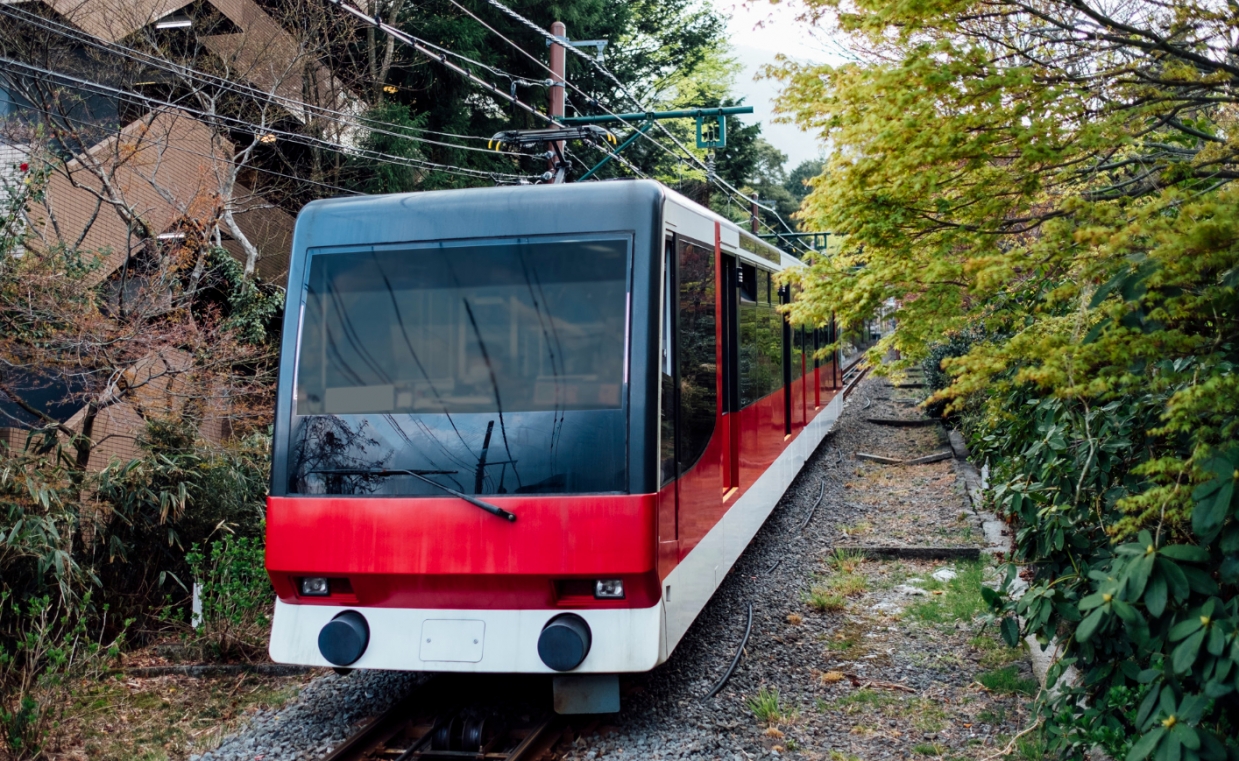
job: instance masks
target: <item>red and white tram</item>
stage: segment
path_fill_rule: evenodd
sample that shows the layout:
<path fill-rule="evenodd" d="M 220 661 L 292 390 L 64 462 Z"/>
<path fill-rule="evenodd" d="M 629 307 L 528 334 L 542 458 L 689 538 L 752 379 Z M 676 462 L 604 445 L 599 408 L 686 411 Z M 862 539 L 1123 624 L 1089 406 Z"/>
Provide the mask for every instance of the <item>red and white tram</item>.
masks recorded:
<path fill-rule="evenodd" d="M 406 670 L 610 675 L 651 669 L 666 660 L 839 414 L 842 402 L 839 362 L 815 360 L 813 350 L 834 340 L 830 328 L 793 328 L 776 309 L 790 297 L 773 275 L 800 262 L 663 186 L 646 180 L 340 198 L 310 203 L 298 217 L 293 243 L 276 420 L 272 487 L 267 510 L 267 568 L 278 595 L 269 651 L 274 661 L 307 665 Z"/>

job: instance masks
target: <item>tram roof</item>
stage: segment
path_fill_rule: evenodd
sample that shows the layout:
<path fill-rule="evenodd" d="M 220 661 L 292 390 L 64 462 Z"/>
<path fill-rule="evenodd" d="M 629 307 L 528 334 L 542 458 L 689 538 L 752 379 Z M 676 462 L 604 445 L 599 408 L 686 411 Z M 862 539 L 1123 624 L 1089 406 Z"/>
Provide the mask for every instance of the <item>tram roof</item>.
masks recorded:
<path fill-rule="evenodd" d="M 594 182 L 528 186 L 505 186 L 344 197 L 311 201 L 298 216 L 292 251 L 301 252 L 308 248 L 360 246 L 418 240 L 449 240 L 476 237 L 484 225 L 486 237 L 525 236 L 535 234 L 574 234 L 621 229 L 638 229 L 648 217 L 642 210 L 653 211 L 666 200 L 719 224 L 727 233 L 725 241 L 741 257 L 779 268 L 801 265 L 799 260 L 740 228 L 736 224 L 654 180 L 609 180 Z M 407 220 L 410 214 L 417 214 L 417 230 L 411 239 Z"/>

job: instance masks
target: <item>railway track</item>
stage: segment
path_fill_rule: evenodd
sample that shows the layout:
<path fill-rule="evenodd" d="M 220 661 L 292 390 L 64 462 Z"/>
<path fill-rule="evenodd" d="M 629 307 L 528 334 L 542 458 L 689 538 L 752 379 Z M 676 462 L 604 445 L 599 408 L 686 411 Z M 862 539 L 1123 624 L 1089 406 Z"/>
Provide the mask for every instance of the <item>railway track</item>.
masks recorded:
<path fill-rule="evenodd" d="M 367 723 L 322 761 L 544 761 L 551 758 L 551 752 L 569 730 L 562 718 L 550 712 L 549 682 L 544 679 L 510 676 L 453 676 L 434 676 L 407 697 Z"/>
<path fill-rule="evenodd" d="M 843 368 L 843 393 L 845 397 L 849 396 L 861 379 L 863 379 L 870 369 L 870 365 L 863 361 L 866 355 L 862 351 L 845 361 Z"/>

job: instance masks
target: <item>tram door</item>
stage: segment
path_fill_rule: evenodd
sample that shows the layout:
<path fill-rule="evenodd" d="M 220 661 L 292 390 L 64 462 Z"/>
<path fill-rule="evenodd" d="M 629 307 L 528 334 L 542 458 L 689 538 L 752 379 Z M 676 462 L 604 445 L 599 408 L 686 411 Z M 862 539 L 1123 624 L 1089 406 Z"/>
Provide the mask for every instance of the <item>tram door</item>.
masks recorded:
<path fill-rule="evenodd" d="M 678 287 L 676 281 L 676 239 L 669 234 L 665 242 L 662 266 L 662 282 L 660 326 L 660 340 L 659 481 L 658 528 L 660 571 L 674 567 L 678 559 L 678 514 L 677 421 L 678 392 L 677 383 L 676 329 L 678 309 Z"/>
<path fill-rule="evenodd" d="M 722 254 L 721 247 L 716 249 L 719 255 L 720 269 L 720 302 L 719 314 L 721 322 L 719 351 L 720 381 L 720 398 L 719 407 L 724 447 L 722 470 L 723 499 L 727 502 L 740 486 L 740 454 L 741 428 L 738 414 L 741 407 L 739 387 L 739 307 L 741 270 L 735 257 Z"/>
<path fill-rule="evenodd" d="M 674 536 L 680 556 L 688 554 L 720 518 L 724 508 L 719 497 L 721 447 L 711 446 L 719 432 L 720 404 L 718 289 L 719 274 L 714 245 L 677 235 L 671 237 L 664 252 L 663 307 L 661 318 L 660 437 L 661 484 L 659 513 L 660 537 Z M 669 526 L 674 515 L 674 535 Z"/>

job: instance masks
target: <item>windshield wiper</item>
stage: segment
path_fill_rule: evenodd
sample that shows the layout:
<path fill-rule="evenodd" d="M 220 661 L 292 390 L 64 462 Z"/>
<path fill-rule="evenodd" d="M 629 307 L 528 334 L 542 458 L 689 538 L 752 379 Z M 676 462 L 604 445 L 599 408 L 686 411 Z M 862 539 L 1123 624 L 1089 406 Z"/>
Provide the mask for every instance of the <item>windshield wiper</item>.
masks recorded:
<path fill-rule="evenodd" d="M 310 471 L 310 473 L 334 475 L 353 475 L 387 477 L 405 475 L 416 478 L 423 482 L 461 499 L 492 514 L 511 522 L 515 522 L 518 516 L 490 503 L 475 498 L 427 478 L 428 475 L 443 475 L 454 474 L 458 472 L 454 470 L 419 470 L 397 469 L 363 469 L 323 469 Z"/>

